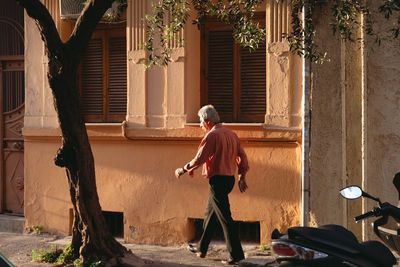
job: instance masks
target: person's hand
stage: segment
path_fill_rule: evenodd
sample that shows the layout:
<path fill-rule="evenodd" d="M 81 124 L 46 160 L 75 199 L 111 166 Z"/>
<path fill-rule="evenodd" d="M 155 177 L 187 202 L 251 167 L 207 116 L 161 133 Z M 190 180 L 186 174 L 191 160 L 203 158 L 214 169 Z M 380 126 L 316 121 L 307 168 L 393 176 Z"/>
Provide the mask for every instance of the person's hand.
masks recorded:
<path fill-rule="evenodd" d="M 239 175 L 239 179 L 238 184 L 240 192 L 242 193 L 246 191 L 248 187 L 246 182 L 245 177 L 244 175 Z"/>
<path fill-rule="evenodd" d="M 175 175 L 178 180 L 182 174 L 183 175 L 185 172 L 183 168 L 177 168 L 175 171 Z"/>

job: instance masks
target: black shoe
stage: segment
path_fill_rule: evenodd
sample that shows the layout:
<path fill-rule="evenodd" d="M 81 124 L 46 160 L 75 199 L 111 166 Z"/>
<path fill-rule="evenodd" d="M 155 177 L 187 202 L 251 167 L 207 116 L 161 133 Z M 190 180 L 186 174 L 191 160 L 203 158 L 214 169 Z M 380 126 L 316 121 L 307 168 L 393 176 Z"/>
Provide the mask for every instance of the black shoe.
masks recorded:
<path fill-rule="evenodd" d="M 226 260 L 222 260 L 221 263 L 228 265 L 238 265 L 240 261 L 244 259 L 245 258 L 235 259 L 230 258 Z"/>
<path fill-rule="evenodd" d="M 195 247 L 191 244 L 188 244 L 187 248 L 190 252 L 195 253 L 197 257 L 204 258 L 205 258 L 206 254 L 206 253 L 201 252 Z"/>

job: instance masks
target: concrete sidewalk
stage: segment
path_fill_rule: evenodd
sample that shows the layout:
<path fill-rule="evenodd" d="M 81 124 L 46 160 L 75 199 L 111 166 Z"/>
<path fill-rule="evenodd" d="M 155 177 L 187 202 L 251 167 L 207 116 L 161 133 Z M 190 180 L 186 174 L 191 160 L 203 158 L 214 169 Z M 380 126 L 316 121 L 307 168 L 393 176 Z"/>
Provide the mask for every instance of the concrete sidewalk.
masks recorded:
<path fill-rule="evenodd" d="M 207 257 L 203 259 L 197 257 L 186 249 L 186 243 L 179 246 L 160 246 L 137 244 L 125 244 L 123 240 L 118 240 L 125 246 L 133 252 L 134 254 L 147 262 L 146 266 L 207 266 L 214 267 L 227 266 L 221 263 L 221 260 L 228 258 L 228 254 L 224 242 L 213 242 L 210 247 Z M 52 247 L 64 247 L 71 241 L 70 237 L 63 237 L 46 234 L 37 235 L 32 233 L 27 234 L 3 232 L 0 232 L 0 252 L 10 260 L 15 266 L 28 267 L 53 266 L 50 264 L 36 263 L 32 261 L 32 249 L 49 249 Z M 263 266 L 273 261 L 268 251 L 263 251 L 255 244 L 243 244 L 243 248 L 245 252 L 246 258 L 239 266 L 255 266 L 253 267 Z"/>

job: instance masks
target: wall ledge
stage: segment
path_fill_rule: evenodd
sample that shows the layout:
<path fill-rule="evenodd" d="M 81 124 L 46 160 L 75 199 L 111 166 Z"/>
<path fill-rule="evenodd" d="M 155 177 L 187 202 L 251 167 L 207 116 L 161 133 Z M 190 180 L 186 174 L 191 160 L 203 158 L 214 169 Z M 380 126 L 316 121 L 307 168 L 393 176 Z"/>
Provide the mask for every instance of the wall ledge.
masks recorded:
<path fill-rule="evenodd" d="M 200 141 L 204 134 L 200 128 L 198 123 L 186 123 L 183 128 L 172 129 L 158 128 L 143 128 L 123 127 L 123 123 L 86 123 L 89 140 L 120 141 Z M 297 128 L 271 127 L 261 123 L 223 123 L 224 126 L 235 131 L 241 140 L 259 142 L 301 142 L 301 129 Z M 22 131 L 25 141 L 49 141 L 60 140 L 61 136 L 61 132 L 59 128 L 42 128 L 24 127 Z"/>

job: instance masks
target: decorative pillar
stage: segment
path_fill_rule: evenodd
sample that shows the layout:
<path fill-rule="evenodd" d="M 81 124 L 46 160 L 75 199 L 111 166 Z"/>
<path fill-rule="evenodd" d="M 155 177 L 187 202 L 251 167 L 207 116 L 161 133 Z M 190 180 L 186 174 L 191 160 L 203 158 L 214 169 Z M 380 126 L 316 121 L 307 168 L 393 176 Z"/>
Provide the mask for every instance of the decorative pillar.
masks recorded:
<path fill-rule="evenodd" d="M 290 17 L 290 8 L 287 0 L 281 1 L 278 3 L 274 0 L 270 0 L 267 4 L 266 21 L 268 26 L 267 33 L 267 110 L 265 118 L 265 122 L 268 126 L 277 127 L 289 127 L 290 126 L 290 89 L 291 71 L 290 52 L 288 42 L 282 39 L 282 33 L 289 33 Z"/>
<path fill-rule="evenodd" d="M 147 74 L 143 64 L 146 57 L 146 53 L 142 46 L 145 40 L 145 24 L 143 20 L 147 9 L 147 0 L 128 0 L 127 17 L 127 55 L 128 63 L 127 68 L 128 72 L 127 77 L 127 120 L 130 125 L 134 127 L 146 127 L 147 125 L 146 119 L 147 89 L 147 84 L 146 82 Z"/>
<path fill-rule="evenodd" d="M 42 114 L 41 123 L 42 127 L 47 128 L 45 127 L 54 128 L 59 126 L 57 115 L 55 110 L 54 105 L 53 95 L 50 87 L 48 81 L 47 72 L 48 74 L 48 58 L 44 50 L 43 55 L 43 59 L 42 63 L 43 69 L 42 92 Z M 44 0 L 43 3 L 47 8 L 49 12 L 52 17 L 58 31 L 60 32 L 61 23 L 60 14 L 59 1 L 49 0 Z M 45 48 L 43 44 L 43 51 Z"/>
<path fill-rule="evenodd" d="M 49 0 L 42 0 L 43 3 L 47 8 L 49 12 L 53 19 L 57 29 L 60 30 L 61 25 L 60 12 L 59 1 Z"/>
<path fill-rule="evenodd" d="M 166 69 L 166 97 L 165 118 L 165 128 L 181 128 L 186 121 L 185 108 L 185 63 L 184 59 L 185 55 L 185 50 L 183 46 L 184 36 L 184 28 L 178 33 L 174 34 L 173 38 L 169 42 L 168 46 L 172 49 L 171 54 L 171 61 Z"/>
<path fill-rule="evenodd" d="M 168 44 L 171 49 L 171 61 L 167 67 L 155 67 L 147 72 L 142 64 L 146 58 L 146 53 L 142 46 L 145 40 L 146 26 L 143 18 L 149 12 L 152 1 L 140 0 L 128 0 L 127 21 L 127 42 L 128 64 L 128 97 L 127 120 L 132 127 L 150 127 L 173 128 L 182 127 L 186 118 L 185 114 L 184 87 L 185 76 L 184 67 L 184 49 L 180 41 L 184 38 L 184 33 L 183 29 L 172 38 Z"/>

